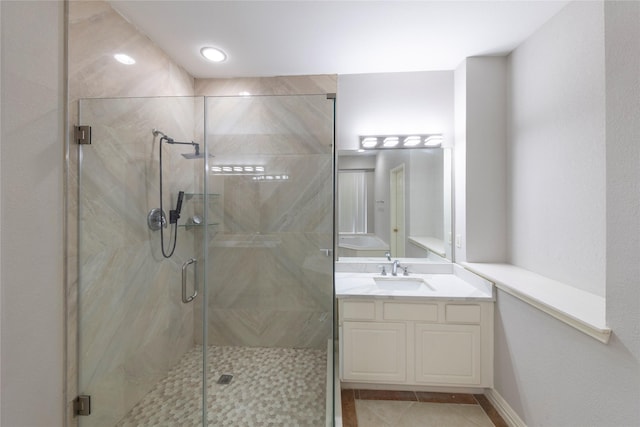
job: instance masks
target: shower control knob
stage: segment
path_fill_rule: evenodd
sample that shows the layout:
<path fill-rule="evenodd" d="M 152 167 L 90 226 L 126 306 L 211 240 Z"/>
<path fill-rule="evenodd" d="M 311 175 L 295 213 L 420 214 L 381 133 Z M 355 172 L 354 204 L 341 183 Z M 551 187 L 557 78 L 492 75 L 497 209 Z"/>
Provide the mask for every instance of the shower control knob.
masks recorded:
<path fill-rule="evenodd" d="M 149 211 L 147 219 L 148 226 L 152 231 L 156 231 L 163 227 L 167 227 L 166 217 L 163 211 L 162 213 L 159 208 L 154 208 Z"/>

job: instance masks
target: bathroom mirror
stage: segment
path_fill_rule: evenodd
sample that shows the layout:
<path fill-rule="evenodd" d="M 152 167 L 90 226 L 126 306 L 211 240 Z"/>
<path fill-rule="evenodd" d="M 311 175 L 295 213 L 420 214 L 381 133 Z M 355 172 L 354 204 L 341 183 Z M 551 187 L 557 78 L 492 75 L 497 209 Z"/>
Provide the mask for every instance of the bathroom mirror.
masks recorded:
<path fill-rule="evenodd" d="M 426 258 L 436 261 L 453 261 L 453 250 L 451 242 L 452 230 L 452 154 L 450 148 L 423 148 L 419 149 L 387 149 L 338 152 L 337 193 L 336 197 L 338 230 L 337 249 L 338 259 L 343 261 L 345 257 L 374 258 L 384 257 L 388 251 L 393 258 L 416 258 L 422 260 Z"/>

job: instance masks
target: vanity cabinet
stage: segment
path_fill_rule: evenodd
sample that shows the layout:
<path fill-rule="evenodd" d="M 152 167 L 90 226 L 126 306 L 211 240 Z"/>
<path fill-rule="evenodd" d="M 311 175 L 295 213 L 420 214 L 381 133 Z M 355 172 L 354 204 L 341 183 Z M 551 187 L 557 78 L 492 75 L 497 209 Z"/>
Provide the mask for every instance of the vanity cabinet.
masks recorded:
<path fill-rule="evenodd" d="M 344 360 L 344 370 L 348 378 L 369 381 L 400 382 L 406 382 L 406 362 L 407 358 L 406 339 L 406 325 L 402 323 L 382 322 L 354 322 L 348 321 L 343 326 L 345 355 Z"/>
<path fill-rule="evenodd" d="M 481 344 L 481 331 L 479 325 L 415 324 L 415 382 L 420 383 L 462 385 L 480 385 Z"/>
<path fill-rule="evenodd" d="M 339 298 L 339 311 L 341 378 L 345 382 L 442 386 L 493 387 L 493 301 L 451 301 L 372 298 L 350 298 Z"/>

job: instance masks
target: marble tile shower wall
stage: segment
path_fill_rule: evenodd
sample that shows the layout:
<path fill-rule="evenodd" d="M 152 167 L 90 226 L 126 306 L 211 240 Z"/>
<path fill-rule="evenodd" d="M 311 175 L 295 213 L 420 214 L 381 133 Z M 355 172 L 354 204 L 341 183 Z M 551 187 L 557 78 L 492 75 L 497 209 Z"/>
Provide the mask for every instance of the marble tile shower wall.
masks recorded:
<path fill-rule="evenodd" d="M 267 174 L 287 174 L 290 180 L 279 182 L 256 182 L 249 176 L 232 176 L 210 175 L 208 179 L 209 190 L 220 195 L 211 203 L 219 224 L 213 237 L 209 239 L 208 287 L 208 344 L 271 347 L 324 348 L 331 333 L 332 315 L 332 259 L 323 255 L 320 249 L 332 247 L 332 167 L 333 103 L 323 95 L 310 96 L 236 97 L 208 98 L 207 142 L 215 158 L 212 164 L 262 164 Z M 201 325 L 196 321 L 196 340 L 200 337 Z M 238 88 L 233 82 L 225 81 L 224 86 Z"/>
<path fill-rule="evenodd" d="M 83 148 L 80 206 L 80 222 L 81 250 L 79 256 L 80 273 L 79 298 L 79 384 L 83 393 L 91 394 L 96 403 L 92 414 L 82 425 L 113 425 L 162 378 L 194 344 L 193 329 L 194 305 L 181 303 L 181 263 L 194 255 L 194 234 L 183 227 L 178 227 L 178 243 L 174 257 L 165 260 L 161 254 L 159 232 L 148 229 L 146 219 L 149 208 L 159 206 L 158 140 L 148 130 L 160 124 L 165 131 L 177 138 L 191 140 L 195 99 L 190 98 L 112 99 L 85 100 L 81 102 L 81 115 L 92 123 L 93 144 Z M 200 190 L 202 160 L 186 160 L 179 154 L 186 148 L 163 144 L 164 194 L 163 202 L 166 213 L 175 203 L 178 190 L 193 192 Z M 170 227 L 165 230 L 165 248 L 171 232 Z"/>
<path fill-rule="evenodd" d="M 181 307 L 175 263 L 157 262 L 158 241 L 151 242 L 144 221 L 148 204 L 157 205 L 157 176 L 150 158 L 152 148 L 157 158 L 157 146 L 152 145 L 151 128 L 161 126 L 174 135 L 194 138 L 194 100 L 176 106 L 181 112 L 174 114 L 164 105 L 130 104 L 111 112 L 105 109 L 106 103 L 86 104 L 82 124 L 93 125 L 94 118 L 105 124 L 94 128 L 94 144 L 90 149 L 101 153 L 99 158 L 84 157 L 89 173 L 83 182 L 85 194 L 103 194 L 86 200 L 83 217 L 94 215 L 92 228 L 82 228 L 81 232 L 90 233 L 84 241 L 82 263 L 83 283 L 91 283 L 78 294 L 78 259 L 79 253 L 78 224 L 78 147 L 71 142 L 68 150 L 67 191 L 67 413 L 68 425 L 77 425 L 78 419 L 73 416 L 72 399 L 81 392 L 86 394 L 85 383 L 98 393 L 93 416 L 83 419 L 83 425 L 113 425 L 146 391 L 150 383 L 184 351 L 193 345 L 192 325 L 193 309 Z M 146 37 L 140 33 L 104 1 L 69 1 L 68 6 L 68 54 L 69 130 L 78 123 L 78 100 L 85 98 L 174 96 L 193 96 L 195 80 Z M 137 59 L 136 65 L 128 67 L 114 61 L 112 55 L 124 50 Z M 187 256 L 185 247 L 193 244 L 193 238 L 181 240 L 178 251 L 180 257 Z M 81 328 L 78 332 L 78 298 L 82 298 Z M 186 182 L 168 184 L 171 189 L 174 185 L 186 188 Z M 78 390 L 79 371 L 83 381 Z M 101 364 L 92 364 L 91 360 L 99 360 Z M 131 357 L 124 357 L 131 350 Z"/>

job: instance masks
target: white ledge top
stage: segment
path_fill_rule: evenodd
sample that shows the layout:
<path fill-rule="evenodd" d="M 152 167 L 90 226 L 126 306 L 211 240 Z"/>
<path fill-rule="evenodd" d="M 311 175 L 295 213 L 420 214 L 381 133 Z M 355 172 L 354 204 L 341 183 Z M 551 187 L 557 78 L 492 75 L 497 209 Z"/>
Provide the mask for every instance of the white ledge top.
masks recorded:
<path fill-rule="evenodd" d="M 484 263 L 466 263 L 460 263 L 469 270 L 495 283 L 496 287 L 510 294 L 604 343 L 608 342 L 612 330 L 606 326 L 605 308 L 606 308 L 605 298 L 596 295 L 510 264 Z"/>
<path fill-rule="evenodd" d="M 446 257 L 446 252 L 444 242 L 443 240 L 434 237 L 422 236 L 408 236 L 408 240 L 415 245 L 425 250 L 429 250 L 433 252 L 442 257 Z"/>

